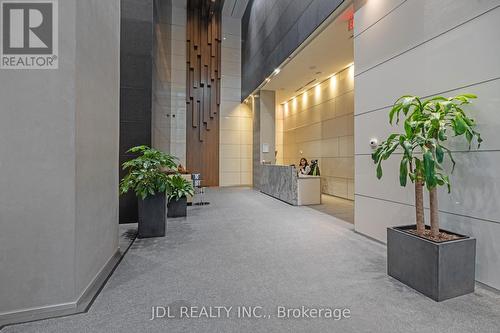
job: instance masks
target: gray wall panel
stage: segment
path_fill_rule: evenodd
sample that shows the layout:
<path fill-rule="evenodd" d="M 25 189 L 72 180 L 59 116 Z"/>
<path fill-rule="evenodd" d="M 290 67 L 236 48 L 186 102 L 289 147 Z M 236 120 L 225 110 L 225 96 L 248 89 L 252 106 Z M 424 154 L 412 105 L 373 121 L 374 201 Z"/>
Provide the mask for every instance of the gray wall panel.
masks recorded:
<path fill-rule="evenodd" d="M 241 95 L 243 100 L 293 52 L 344 0 L 250 0 L 242 20 L 242 90 Z"/>
<path fill-rule="evenodd" d="M 477 238 L 476 279 L 495 288 L 500 288 L 500 245 L 496 240 L 500 234 L 499 210 L 497 200 L 499 195 L 500 179 L 497 170 L 500 163 L 500 147 L 497 139 L 500 120 L 497 110 L 500 75 L 500 61 L 498 57 L 500 41 L 500 0 L 444 0 L 439 2 L 428 0 L 386 0 L 378 2 L 359 1 L 355 14 L 355 37 L 354 41 L 356 70 L 355 79 L 355 141 L 356 167 L 355 227 L 357 231 L 384 242 L 386 238 L 386 227 L 414 222 L 414 196 L 412 187 L 400 188 L 396 174 L 399 169 L 399 162 L 396 157 L 385 164 L 383 180 L 375 179 L 375 169 L 370 158 L 371 149 L 368 143 L 371 138 L 385 139 L 389 133 L 397 129 L 388 125 L 387 114 L 390 105 L 402 94 L 414 94 L 424 96 L 440 94 L 447 96 L 463 93 L 474 93 L 479 97 L 467 110 L 476 120 L 485 142 L 478 151 L 474 146 L 472 153 L 466 153 L 467 145 L 450 139 L 449 147 L 454 153 L 457 165 L 451 177 L 452 189 L 449 195 L 444 188 L 439 191 L 439 214 L 443 228 Z M 426 218 L 428 222 L 428 206 L 426 193 Z"/>
<path fill-rule="evenodd" d="M 18 70 L 0 71 L 0 99 L 3 103 L 0 112 L 0 156 L 0 259 L 0 326 L 9 323 L 39 319 L 52 315 L 67 314 L 76 310 L 82 294 L 93 281 L 99 288 L 99 280 L 94 280 L 103 270 L 103 266 L 113 258 L 118 246 L 117 187 L 119 92 L 119 28 L 120 0 L 58 1 L 59 23 L 59 68 L 55 70 Z"/>

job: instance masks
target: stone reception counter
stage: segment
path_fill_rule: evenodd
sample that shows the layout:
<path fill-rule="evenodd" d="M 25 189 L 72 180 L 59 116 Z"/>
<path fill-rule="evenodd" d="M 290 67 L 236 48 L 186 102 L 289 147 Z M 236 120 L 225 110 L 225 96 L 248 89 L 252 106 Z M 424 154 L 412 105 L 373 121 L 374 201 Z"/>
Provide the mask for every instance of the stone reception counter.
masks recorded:
<path fill-rule="evenodd" d="M 294 166 L 274 165 L 260 165 L 260 188 L 261 192 L 288 203 L 292 205 L 312 205 L 321 203 L 320 180 L 320 176 L 304 176 L 298 177 L 296 168 Z"/>

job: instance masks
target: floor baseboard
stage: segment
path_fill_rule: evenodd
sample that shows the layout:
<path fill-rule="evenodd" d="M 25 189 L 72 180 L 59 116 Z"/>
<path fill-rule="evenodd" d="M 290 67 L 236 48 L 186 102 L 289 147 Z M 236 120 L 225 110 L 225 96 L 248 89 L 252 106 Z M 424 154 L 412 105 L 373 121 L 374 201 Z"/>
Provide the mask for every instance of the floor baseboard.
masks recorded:
<path fill-rule="evenodd" d="M 71 315 L 86 312 L 100 292 L 115 269 L 118 265 L 125 253 L 122 254 L 118 248 L 115 252 L 76 301 L 27 309 L 5 313 L 0 313 L 0 330 L 6 326 L 23 323 Z"/>

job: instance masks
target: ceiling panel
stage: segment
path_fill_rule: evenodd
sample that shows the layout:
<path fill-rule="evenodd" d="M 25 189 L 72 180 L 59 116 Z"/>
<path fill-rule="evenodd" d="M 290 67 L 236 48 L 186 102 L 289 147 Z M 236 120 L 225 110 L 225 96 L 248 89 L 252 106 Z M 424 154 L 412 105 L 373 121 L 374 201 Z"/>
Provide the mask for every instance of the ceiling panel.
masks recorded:
<path fill-rule="evenodd" d="M 248 4 L 249 0 L 225 0 L 223 10 L 223 15 L 241 19 L 245 11 Z"/>

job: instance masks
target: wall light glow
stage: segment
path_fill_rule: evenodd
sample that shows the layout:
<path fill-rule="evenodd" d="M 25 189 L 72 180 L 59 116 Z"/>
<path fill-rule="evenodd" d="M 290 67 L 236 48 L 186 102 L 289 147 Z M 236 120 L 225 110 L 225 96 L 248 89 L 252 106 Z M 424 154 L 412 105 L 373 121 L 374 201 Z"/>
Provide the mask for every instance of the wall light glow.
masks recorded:
<path fill-rule="evenodd" d="M 308 93 L 306 90 L 302 95 L 302 102 L 303 106 L 306 106 L 308 101 Z"/>
<path fill-rule="evenodd" d="M 315 93 L 316 97 L 319 97 L 321 94 L 321 87 L 319 83 L 317 85 L 316 83 L 315 89 Z"/>
<path fill-rule="evenodd" d="M 330 79 L 330 85 L 331 87 L 335 87 L 337 82 L 337 77 L 335 74 L 331 76 Z"/>

